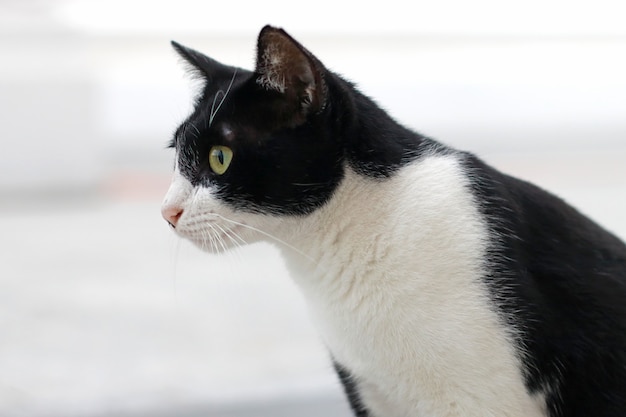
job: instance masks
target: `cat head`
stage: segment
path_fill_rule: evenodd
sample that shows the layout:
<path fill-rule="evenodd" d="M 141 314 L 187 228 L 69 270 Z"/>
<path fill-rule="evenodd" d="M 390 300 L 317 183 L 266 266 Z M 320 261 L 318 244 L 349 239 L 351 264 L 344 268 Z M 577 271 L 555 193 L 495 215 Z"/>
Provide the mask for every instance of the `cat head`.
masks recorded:
<path fill-rule="evenodd" d="M 333 76 L 313 55 L 283 30 L 266 26 L 258 36 L 256 69 L 251 71 L 224 65 L 196 51 L 173 42 L 174 48 L 203 84 L 192 113 L 178 128 L 171 143 L 176 152 L 175 173 L 162 207 L 162 214 L 178 234 L 211 251 L 219 251 L 244 241 L 254 240 L 254 231 L 267 226 L 266 222 L 307 215 L 324 205 L 343 178 L 345 154 L 338 130 L 338 115 L 333 110 L 332 88 Z"/>

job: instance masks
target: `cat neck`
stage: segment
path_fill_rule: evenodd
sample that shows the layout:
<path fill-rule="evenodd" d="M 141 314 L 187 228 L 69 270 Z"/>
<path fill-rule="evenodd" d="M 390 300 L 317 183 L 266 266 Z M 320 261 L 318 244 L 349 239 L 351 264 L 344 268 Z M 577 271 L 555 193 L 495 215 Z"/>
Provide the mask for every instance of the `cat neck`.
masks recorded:
<path fill-rule="evenodd" d="M 381 228 L 382 219 L 376 221 L 374 213 L 383 211 L 382 205 L 367 200 L 387 197 L 385 191 L 376 186 L 377 180 L 368 178 L 357 173 L 347 166 L 342 183 L 324 207 L 303 218 L 293 218 L 283 225 L 281 236 L 288 245 L 279 245 L 291 276 L 309 300 L 324 299 L 329 303 L 340 302 L 343 294 L 349 291 L 348 281 L 354 278 L 365 279 L 360 272 L 363 262 L 372 250 L 370 234 L 379 234 L 375 229 Z"/>
<path fill-rule="evenodd" d="M 403 126 L 377 105 L 373 99 L 363 94 L 350 83 L 337 76 L 333 75 L 328 83 L 329 87 L 329 100 L 331 107 L 331 112 L 341 112 L 330 117 L 339 121 L 337 136 L 341 138 L 345 147 L 347 160 L 354 171 L 367 176 L 379 178 L 389 176 L 401 166 L 423 153 L 439 145 L 435 142 Z M 333 109 L 333 103 L 339 103 L 336 107 L 341 110 Z"/>
<path fill-rule="evenodd" d="M 346 299 L 352 297 L 355 303 L 363 294 L 348 294 L 356 288 L 362 291 L 382 288 L 375 283 L 383 276 L 388 280 L 398 280 L 397 285 L 385 285 L 391 291 L 406 291 L 401 279 L 403 275 L 419 276 L 421 270 L 427 283 L 429 275 L 445 274 L 450 267 L 449 259 L 455 259 L 455 269 L 476 269 L 480 260 L 473 255 L 477 250 L 465 251 L 466 248 L 449 245 L 460 233 L 466 235 L 468 243 L 478 249 L 483 245 L 482 236 L 484 226 L 478 220 L 478 215 L 467 208 L 474 206 L 455 156 L 438 154 L 420 158 L 387 179 L 371 178 L 346 167 L 345 177 L 329 202 L 321 209 L 306 217 L 292 220 L 283 237 L 292 247 L 281 247 L 292 275 L 307 295 L 324 299 L 331 303 L 333 299 L 345 305 Z M 418 284 L 409 291 L 420 291 Z"/>

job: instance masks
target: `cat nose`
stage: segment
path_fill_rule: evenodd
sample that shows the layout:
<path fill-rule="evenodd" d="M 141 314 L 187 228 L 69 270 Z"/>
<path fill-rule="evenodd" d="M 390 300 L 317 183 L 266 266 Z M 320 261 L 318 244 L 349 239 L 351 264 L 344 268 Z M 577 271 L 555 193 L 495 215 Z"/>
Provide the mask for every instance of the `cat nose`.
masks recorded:
<path fill-rule="evenodd" d="M 163 217 L 171 226 L 175 228 L 178 221 L 183 213 L 183 209 L 177 206 L 164 206 L 161 211 Z"/>

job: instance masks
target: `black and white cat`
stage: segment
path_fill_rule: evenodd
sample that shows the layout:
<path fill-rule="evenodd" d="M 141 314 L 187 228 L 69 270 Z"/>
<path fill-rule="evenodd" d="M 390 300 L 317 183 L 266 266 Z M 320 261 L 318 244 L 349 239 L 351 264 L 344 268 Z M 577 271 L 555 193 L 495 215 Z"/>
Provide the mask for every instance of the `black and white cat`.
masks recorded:
<path fill-rule="evenodd" d="M 325 68 L 322 63 L 283 30 L 267 26 L 259 34 L 256 70 L 249 71 L 224 65 L 174 42 L 173 46 L 205 84 L 192 113 L 176 132 L 171 145 L 176 151 L 175 174 L 161 213 L 179 235 L 214 253 L 261 239 L 275 243 L 282 251 L 292 275 L 304 295 L 357 417 L 449 417 L 626 416 L 626 245 L 556 197 L 532 185 L 496 171 L 471 154 L 457 151 L 402 127 L 351 84 Z"/>

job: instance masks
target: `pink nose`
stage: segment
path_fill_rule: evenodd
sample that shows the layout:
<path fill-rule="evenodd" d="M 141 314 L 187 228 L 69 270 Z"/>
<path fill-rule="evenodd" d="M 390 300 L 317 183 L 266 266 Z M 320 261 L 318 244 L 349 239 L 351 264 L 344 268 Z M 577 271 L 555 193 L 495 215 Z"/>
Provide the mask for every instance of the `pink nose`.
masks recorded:
<path fill-rule="evenodd" d="M 177 206 L 167 206 L 162 208 L 162 216 L 171 226 L 175 228 L 178 221 L 183 213 L 183 209 Z"/>

